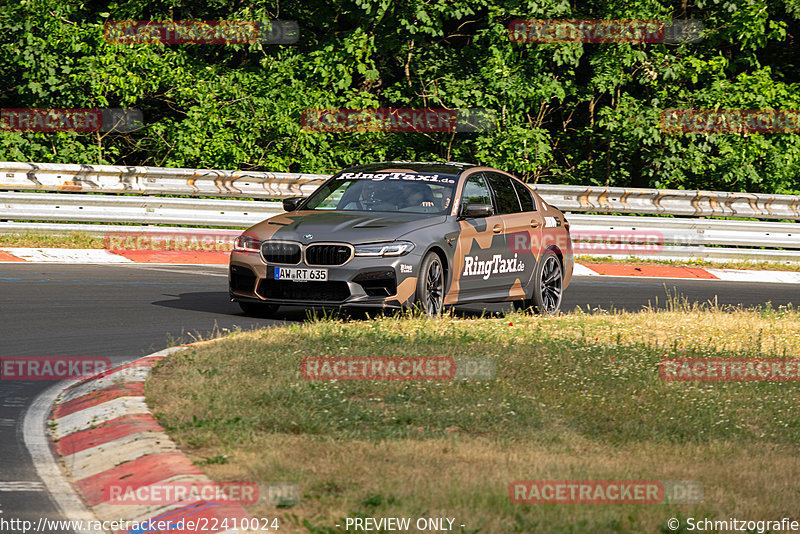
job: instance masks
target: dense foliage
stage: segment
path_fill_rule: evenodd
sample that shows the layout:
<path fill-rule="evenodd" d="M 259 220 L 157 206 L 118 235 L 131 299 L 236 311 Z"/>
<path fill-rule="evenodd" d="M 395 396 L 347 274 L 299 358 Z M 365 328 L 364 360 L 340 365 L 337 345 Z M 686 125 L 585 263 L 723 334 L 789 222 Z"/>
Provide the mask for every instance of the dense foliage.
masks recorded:
<path fill-rule="evenodd" d="M 0 3 L 0 108 L 131 107 L 143 110 L 146 126 L 133 134 L 0 132 L 0 160 L 252 169 L 299 172 L 328 172 L 349 164 L 390 159 L 452 160 L 484 163 L 510 170 L 532 182 L 800 193 L 800 135 L 787 133 L 717 134 L 666 133 L 659 128 L 659 112 L 671 108 L 722 109 L 800 109 L 800 0 L 611 0 L 568 3 L 562 0 L 246 0 L 96 0 L 8 0 Z M 479 133 L 325 133 L 302 131 L 299 119 L 304 109 L 325 107 L 475 107 L 496 110 L 497 129 Z M 689 18 L 702 21 L 707 31 L 702 42 L 678 44 L 525 44 L 510 41 L 507 23 L 517 19 L 656 19 Z M 103 38 L 103 23 L 112 20 L 271 20 L 297 20 L 302 31 L 297 45 L 113 44 Z"/>

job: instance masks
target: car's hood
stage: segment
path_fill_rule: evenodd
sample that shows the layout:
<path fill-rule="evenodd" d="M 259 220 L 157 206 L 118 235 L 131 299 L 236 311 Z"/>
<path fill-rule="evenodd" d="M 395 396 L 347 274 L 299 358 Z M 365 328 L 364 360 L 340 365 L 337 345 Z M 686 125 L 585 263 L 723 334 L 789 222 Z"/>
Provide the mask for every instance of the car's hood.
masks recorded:
<path fill-rule="evenodd" d="M 443 223 L 447 216 L 412 213 L 398 213 L 351 211 L 320 211 L 304 210 L 277 215 L 250 228 L 247 233 L 255 236 L 260 239 L 281 239 L 304 242 L 335 241 L 348 242 L 354 244 L 396 240 L 413 231 L 429 226 Z"/>

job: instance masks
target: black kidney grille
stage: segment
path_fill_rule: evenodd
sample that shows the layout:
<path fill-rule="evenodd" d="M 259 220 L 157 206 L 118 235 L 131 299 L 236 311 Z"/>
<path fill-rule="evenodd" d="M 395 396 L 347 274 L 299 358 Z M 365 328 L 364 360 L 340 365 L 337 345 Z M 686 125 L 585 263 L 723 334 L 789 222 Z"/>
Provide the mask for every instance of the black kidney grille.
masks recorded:
<path fill-rule="evenodd" d="M 301 257 L 301 248 L 299 244 L 295 243 L 278 242 L 264 241 L 261 247 L 261 253 L 264 260 L 269 263 L 294 264 L 300 263 Z"/>
<path fill-rule="evenodd" d="M 305 253 L 306 257 L 306 263 L 309 265 L 323 265 L 330 266 L 341 265 L 345 263 L 351 258 L 352 250 L 349 246 L 337 244 L 313 244 L 308 246 Z"/>

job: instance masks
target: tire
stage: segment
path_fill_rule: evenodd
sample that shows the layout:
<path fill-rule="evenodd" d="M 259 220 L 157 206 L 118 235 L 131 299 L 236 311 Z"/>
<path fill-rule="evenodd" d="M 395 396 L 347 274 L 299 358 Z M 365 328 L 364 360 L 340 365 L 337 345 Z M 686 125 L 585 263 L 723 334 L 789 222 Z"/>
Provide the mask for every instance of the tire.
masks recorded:
<path fill-rule="evenodd" d="M 417 286 L 415 304 L 420 308 L 430 317 L 436 317 L 440 316 L 442 312 L 445 282 L 444 277 L 444 270 L 441 258 L 435 252 L 429 252 L 421 262 L 419 271 L 420 275 L 417 282 Z"/>
<path fill-rule="evenodd" d="M 514 302 L 514 309 L 519 310 L 531 308 L 537 313 L 551 315 L 556 314 L 560 308 L 563 289 L 563 269 L 560 260 L 554 252 L 547 250 L 542 255 L 537 265 L 532 282 L 532 298 Z"/>
<path fill-rule="evenodd" d="M 276 313 L 280 306 L 273 304 L 264 304 L 240 301 L 237 303 L 246 316 L 265 317 L 271 316 Z"/>

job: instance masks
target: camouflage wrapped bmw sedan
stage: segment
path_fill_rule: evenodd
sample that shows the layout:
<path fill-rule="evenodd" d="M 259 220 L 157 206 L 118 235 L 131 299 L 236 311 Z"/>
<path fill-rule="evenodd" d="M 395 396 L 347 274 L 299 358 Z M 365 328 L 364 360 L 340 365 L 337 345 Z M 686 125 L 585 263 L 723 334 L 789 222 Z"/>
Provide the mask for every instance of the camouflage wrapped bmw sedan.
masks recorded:
<path fill-rule="evenodd" d="M 458 163 L 390 162 L 351 167 L 334 175 L 308 197 L 283 200 L 285 212 L 253 226 L 237 238 L 230 258 L 229 285 L 231 299 L 238 302 L 245 314 L 272 314 L 282 305 L 400 308 L 418 305 L 429 315 L 439 315 L 443 307 L 478 302 L 513 302 L 515 306 L 550 314 L 556 313 L 573 271 L 572 245 L 565 216 L 510 174 L 491 168 Z"/>

